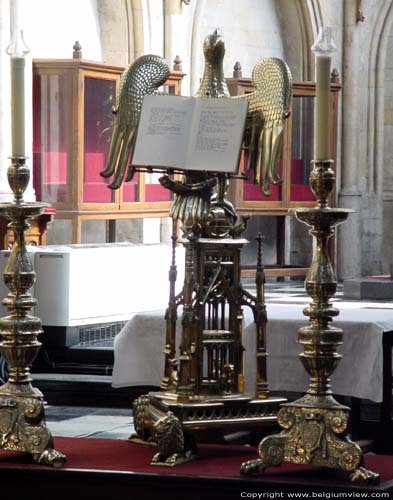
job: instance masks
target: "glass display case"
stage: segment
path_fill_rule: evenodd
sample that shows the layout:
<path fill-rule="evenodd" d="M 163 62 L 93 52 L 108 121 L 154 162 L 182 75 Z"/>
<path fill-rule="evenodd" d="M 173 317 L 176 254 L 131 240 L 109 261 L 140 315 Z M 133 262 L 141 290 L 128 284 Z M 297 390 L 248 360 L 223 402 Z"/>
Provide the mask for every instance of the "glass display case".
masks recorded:
<path fill-rule="evenodd" d="M 309 186 L 309 177 L 314 148 L 314 105 L 316 89 L 315 82 L 293 82 L 293 88 L 290 115 L 287 121 L 284 136 L 282 157 L 280 161 L 280 175 L 283 184 L 272 186 L 272 196 L 267 197 L 260 193 L 259 187 L 253 184 L 251 174 L 246 170 L 247 160 L 246 153 L 242 154 L 241 169 L 249 178 L 245 181 L 232 181 L 231 192 L 231 198 L 235 203 L 238 213 L 249 214 L 262 217 L 275 217 L 275 220 L 267 223 L 270 229 L 273 225 L 276 229 L 275 254 L 275 264 L 266 269 L 266 274 L 276 276 L 301 276 L 306 274 L 308 267 L 288 265 L 287 258 L 288 237 L 285 225 L 290 208 L 302 206 L 306 207 L 315 205 L 315 198 Z M 333 70 L 331 80 L 331 149 L 335 167 L 337 148 L 337 136 L 338 102 L 340 87 L 337 71 Z M 239 72 L 239 66 L 237 62 L 237 68 L 234 72 L 234 77 L 226 80 L 231 95 L 242 95 L 253 91 L 251 78 L 243 78 Z M 331 204 L 335 207 L 335 192 Z M 243 274 L 253 276 L 247 270 Z"/>
<path fill-rule="evenodd" d="M 83 60 L 78 53 L 74 53 L 74 58 L 67 60 L 33 60 L 33 177 L 37 200 L 48 202 L 56 209 L 56 220 L 70 221 L 62 226 L 70 233 L 65 239 L 73 243 L 83 243 L 83 224 L 87 221 L 106 221 L 108 228 L 106 241 L 112 241 L 116 232 L 113 227 L 119 219 L 150 217 L 167 217 L 170 204 L 170 194 L 162 188 L 154 174 L 137 174 L 130 183 L 125 183 L 121 189 L 115 191 L 108 189 L 107 185 L 110 181 L 100 176 L 106 162 L 112 130 L 112 111 L 124 67 L 115 66 Z M 184 73 L 174 69 L 164 87 L 165 92 L 179 96 Z"/>

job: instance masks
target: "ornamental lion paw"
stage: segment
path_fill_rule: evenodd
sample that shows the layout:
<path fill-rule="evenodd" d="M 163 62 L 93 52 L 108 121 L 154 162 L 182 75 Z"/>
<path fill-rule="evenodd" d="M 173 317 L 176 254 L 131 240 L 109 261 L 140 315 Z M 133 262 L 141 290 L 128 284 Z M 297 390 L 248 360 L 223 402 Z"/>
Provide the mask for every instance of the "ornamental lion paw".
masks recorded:
<path fill-rule="evenodd" d="M 157 464 L 158 463 L 165 462 L 167 457 L 165 457 L 162 453 L 158 452 L 152 457 L 151 463 Z"/>
<path fill-rule="evenodd" d="M 379 484 L 380 478 L 379 474 L 368 470 L 363 467 L 359 467 L 359 468 L 355 470 L 350 474 L 350 478 L 351 482 L 360 483 L 373 484 L 371 485 Z"/>
<path fill-rule="evenodd" d="M 38 463 L 47 465 L 51 465 L 56 468 L 62 467 L 66 461 L 66 456 L 62 453 L 52 448 L 49 448 L 44 450 L 41 454 L 37 454 L 33 455 L 33 459 Z"/>
<path fill-rule="evenodd" d="M 240 470 L 240 474 L 244 475 L 248 475 L 261 474 L 263 473 L 266 467 L 265 463 L 260 459 L 253 459 L 255 460 L 250 460 L 243 463 L 242 464 Z"/>

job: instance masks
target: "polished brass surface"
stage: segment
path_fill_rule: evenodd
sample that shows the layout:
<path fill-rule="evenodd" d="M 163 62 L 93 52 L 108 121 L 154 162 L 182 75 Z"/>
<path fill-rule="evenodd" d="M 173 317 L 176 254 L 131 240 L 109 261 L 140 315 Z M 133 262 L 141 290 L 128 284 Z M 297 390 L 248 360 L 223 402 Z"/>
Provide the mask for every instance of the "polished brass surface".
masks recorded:
<path fill-rule="evenodd" d="M 10 221 L 8 228 L 14 232 L 14 244 L 3 273 L 5 283 L 10 291 L 3 302 L 10 314 L 0 319 L 0 350 L 9 365 L 9 379 L 0 389 L 0 449 L 30 453 L 35 461 L 57 467 L 65 462 L 65 456 L 53 448 L 53 440 L 50 432 L 45 425 L 44 400 L 40 391 L 32 386 L 29 368 L 42 345 L 36 338 L 42 332 L 40 319 L 27 313 L 36 303 L 28 291 L 34 285 L 35 275 L 26 248 L 24 233 L 29 226 L 28 220 L 41 214 L 48 204 L 43 203 L 26 203 L 23 199 L 23 194 L 29 182 L 29 168 L 25 165 L 25 157 L 14 157 L 7 173 L 10 186 L 14 194 L 14 202 L 0 204 L 0 215 Z"/>
<path fill-rule="evenodd" d="M 265 195 L 271 196 L 270 183 L 277 184 L 281 182 L 278 173 L 278 167 L 282 149 L 282 144 L 285 121 L 289 114 L 289 107 L 292 91 L 292 78 L 289 68 L 283 60 L 276 58 L 267 58 L 259 61 L 254 68 L 252 77 L 255 92 L 233 99 L 245 99 L 249 102 L 245 138 L 245 147 L 248 151 L 248 168 L 254 169 L 254 182 L 258 184 Z M 120 187 L 123 181 L 131 181 L 136 170 L 131 166 L 142 103 L 143 95 L 157 93 L 158 88 L 164 83 L 169 74 L 169 68 L 165 60 L 158 56 L 148 55 L 136 59 L 123 74 L 116 108 L 114 110 L 115 118 L 110 149 L 106 166 L 101 175 L 108 177 L 115 175 L 109 187 L 116 189 Z M 215 179 L 221 177 L 216 173 L 187 172 L 182 181 L 174 181 L 167 176 L 161 181 L 164 186 L 177 194 L 171 210 L 172 217 L 190 225 L 198 223 L 207 216 L 214 192 Z M 229 98 L 229 91 L 224 77 L 223 62 L 225 51 L 225 42 L 218 29 L 205 38 L 203 46 L 205 61 L 204 72 L 196 97 Z"/>
<path fill-rule="evenodd" d="M 255 91 L 233 99 L 246 99 L 249 103 L 244 144 L 248 154 L 247 168 L 254 170 L 254 181 L 266 196 L 271 196 L 270 183 L 279 184 L 281 180 L 278 175 L 279 161 L 282 151 L 282 145 L 285 122 L 289 114 L 289 109 L 292 92 L 292 78 L 289 68 L 283 60 L 276 58 L 267 58 L 259 61 L 254 68 L 252 78 Z M 166 175 L 160 180 L 161 184 L 176 194 L 170 214 L 174 220 L 179 220 L 186 225 L 202 224 L 203 228 L 220 226 L 219 232 L 215 234 L 211 230 L 204 236 L 225 237 L 233 230 L 236 218 L 232 204 L 226 199 L 227 179 L 224 174 L 192 172 L 185 174 L 182 180 L 173 182 Z M 200 86 L 195 96 L 200 98 L 204 97 L 219 98 L 229 97 L 229 91 L 224 77 L 223 64 L 225 45 L 222 35 L 217 30 L 205 38 L 203 48 L 205 60 L 204 71 Z M 217 180 L 215 192 L 213 190 L 212 177 Z M 206 225 L 205 218 L 210 218 L 210 223 Z M 214 205 L 214 209 L 210 209 L 210 204 Z"/>
<path fill-rule="evenodd" d="M 346 220 L 351 210 L 339 208 L 329 208 L 328 199 L 334 187 L 334 172 L 330 167 L 331 161 L 313 161 L 313 169 L 310 175 L 310 185 L 318 200 L 316 208 L 306 208 L 292 209 L 297 219 L 310 227 L 310 233 L 317 240 L 314 256 L 305 281 L 306 290 L 312 299 L 311 304 L 304 309 L 304 314 L 310 318 L 310 324 L 299 329 L 299 343 L 303 345 L 303 353 L 299 354 L 303 365 L 310 376 L 310 384 L 306 395 L 293 403 L 284 404 L 278 414 L 278 423 L 284 429 L 280 434 L 267 437 L 260 442 L 258 450 L 259 458 L 245 463 L 241 466 L 241 473 L 246 474 L 262 473 L 268 466 L 276 466 L 282 463 L 308 464 L 340 470 L 346 472 L 351 480 L 375 483 L 379 481 L 379 475 L 362 468 L 362 453 L 360 447 L 348 439 L 344 434 L 347 427 L 349 409 L 335 401 L 330 384 L 330 378 L 342 356 L 337 353 L 337 348 L 343 341 L 343 330 L 331 325 L 332 319 L 340 313 L 330 302 L 335 293 L 337 285 L 335 274 L 328 251 L 328 240 L 334 233 L 335 227 Z"/>
<path fill-rule="evenodd" d="M 164 376 L 161 382 L 161 391 L 142 396 L 134 402 L 133 409 L 136 435 L 130 439 L 156 444 L 159 450 L 152 463 L 156 465 L 173 466 L 196 457 L 197 443 L 201 441 L 224 441 L 224 436 L 234 431 L 256 429 L 276 423 L 279 406 L 286 399 L 270 397 L 266 375 L 266 310 L 264 300 L 264 272 L 262 264 L 262 236 L 258 235 L 257 275 L 256 279 L 257 291 L 256 297 L 244 290 L 240 281 L 240 258 L 242 247 L 249 242 L 241 237 L 205 238 L 200 235 L 202 230 L 199 226 L 188 230 L 182 242 L 186 249 L 184 286 L 180 294 L 175 295 L 176 265 L 173 253 L 170 271 L 170 298 L 165 317 L 167 325 L 164 354 L 165 358 Z M 243 306 L 250 307 L 254 313 L 256 352 L 256 388 L 253 394 L 244 394 L 243 357 L 242 335 L 243 331 Z M 176 329 L 177 311 L 180 304 L 183 308 L 181 322 L 181 339 L 176 343 Z M 173 251 L 177 241 L 173 236 Z"/>
<path fill-rule="evenodd" d="M 134 402 L 133 410 L 136 434 L 130 437 L 130 441 L 142 442 L 156 446 L 159 450 L 152 460 L 152 465 L 174 466 L 197 457 L 197 442 L 225 442 L 225 435 L 242 430 L 258 430 L 263 425 L 274 425 L 277 420 L 277 415 L 280 405 L 285 401 L 282 397 L 262 399 L 241 394 L 232 394 L 232 398 L 224 395 L 208 396 L 201 396 L 195 395 L 187 401 L 181 401 L 174 393 L 150 393 L 146 396 L 142 396 Z"/>
<path fill-rule="evenodd" d="M 114 174 L 113 182 L 108 186 L 114 190 L 120 187 L 124 178 L 126 182 L 133 178 L 134 171 L 131 165 L 131 160 L 135 144 L 138 124 L 142 106 L 142 102 L 145 95 L 157 93 L 158 89 L 168 79 L 170 72 L 168 65 L 164 59 L 155 55 L 145 55 L 136 59 L 124 72 L 122 76 L 119 94 L 117 98 L 117 106 L 113 109 L 114 117 L 114 123 L 109 152 L 105 169 L 100 173 L 104 177 L 109 177 Z M 128 170 L 126 175 L 128 163 Z"/>
<path fill-rule="evenodd" d="M 172 466 L 195 457 L 197 448 L 196 444 L 200 439 L 216 441 L 227 433 L 240 429 L 248 429 L 276 423 L 279 406 L 286 399 L 270 397 L 266 373 L 266 309 L 264 299 L 264 271 L 262 263 L 262 236 L 258 236 L 258 248 L 256 282 L 257 292 L 255 296 L 243 289 L 240 279 L 240 257 L 242 249 L 248 242 L 241 237 L 247 223 L 247 217 L 238 218 L 234 207 L 227 197 L 229 174 L 214 172 L 187 172 L 181 180 L 173 179 L 170 171 L 160 179 L 161 184 L 176 195 L 169 214 L 176 221 L 181 221 L 184 238 L 182 242 L 186 250 L 183 290 L 176 296 L 175 287 L 177 271 L 175 259 L 176 237 L 172 236 L 173 252 L 169 275 L 170 287 L 169 305 L 166 311 L 165 365 L 159 393 L 151 393 L 138 399 L 133 406 L 136 435 L 131 437 L 139 442 L 156 443 L 159 450 L 153 459 L 152 464 Z M 256 170 L 256 180 L 267 194 L 270 181 L 278 184 L 277 165 L 280 154 L 283 129 L 288 110 L 291 93 L 291 75 L 285 63 L 277 59 L 267 59 L 259 62 L 254 71 L 255 92 L 248 96 L 250 112 L 247 121 L 248 131 L 249 167 Z M 230 97 L 223 73 L 224 40 L 217 30 L 204 39 L 205 70 L 196 97 L 221 98 Z M 251 307 L 254 316 L 256 351 L 256 388 L 254 394 L 244 394 L 243 353 L 243 307 Z M 104 175 L 110 175 L 116 171 L 112 187 L 118 187 L 122 181 L 124 174 L 111 152 Z M 133 111 L 125 99 L 120 101 L 118 109 L 128 105 L 128 121 L 133 124 L 134 135 L 141 107 Z M 176 325 L 179 305 L 182 309 L 180 342 L 176 343 Z M 132 155 L 132 146 L 127 144 L 123 150 L 125 161 Z M 119 142 L 115 125 L 112 144 Z M 129 95 L 133 95 L 132 78 L 130 78 Z"/>
<path fill-rule="evenodd" d="M 204 40 L 203 49 L 205 63 L 204 70 L 200 86 L 194 97 L 200 98 L 207 97 L 215 98 L 230 97 L 229 91 L 225 80 L 223 66 L 223 61 L 225 53 L 225 42 L 219 30 L 215 30 L 212 34 L 208 35 Z"/>
<path fill-rule="evenodd" d="M 279 161 L 281 156 L 285 122 L 289 115 L 289 110 L 292 91 L 292 77 L 289 68 L 285 62 L 278 58 L 267 58 L 259 61 L 253 69 L 252 80 L 255 91 L 251 93 L 236 97 L 236 99 L 246 99 L 249 103 L 247 123 L 247 139 L 245 145 L 248 150 L 248 168 L 254 170 L 254 182 L 259 185 L 263 193 L 267 196 L 271 196 L 270 183 L 277 184 L 282 183 L 279 174 Z"/>

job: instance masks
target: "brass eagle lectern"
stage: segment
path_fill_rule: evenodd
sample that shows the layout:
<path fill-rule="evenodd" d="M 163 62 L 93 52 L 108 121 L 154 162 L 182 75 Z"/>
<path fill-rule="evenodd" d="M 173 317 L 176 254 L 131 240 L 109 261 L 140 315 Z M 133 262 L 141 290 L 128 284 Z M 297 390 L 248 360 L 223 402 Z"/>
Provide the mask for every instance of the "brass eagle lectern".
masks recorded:
<path fill-rule="evenodd" d="M 156 442 L 159 450 L 152 463 L 164 465 L 175 465 L 193 457 L 196 452 L 196 443 L 202 441 L 218 441 L 231 432 L 246 429 L 256 429 L 276 422 L 279 406 L 286 399 L 270 397 L 266 375 L 266 312 L 264 300 L 264 273 L 262 263 L 262 237 L 258 236 L 258 250 L 256 280 L 256 297 L 243 289 L 240 279 L 240 258 L 242 247 L 249 242 L 240 236 L 246 226 L 246 217 L 238 221 L 235 209 L 226 196 L 230 174 L 213 172 L 188 171 L 181 180 L 175 180 L 162 169 L 165 174 L 159 182 L 176 194 L 170 213 L 173 219 L 181 222 L 183 234 L 182 243 L 186 250 L 184 286 L 180 294 L 175 296 L 176 265 L 173 257 L 170 273 L 171 291 L 169 305 L 166 313 L 165 370 L 160 390 L 137 398 L 133 406 L 135 429 L 139 440 Z M 255 179 L 265 194 L 269 194 L 269 183 L 279 183 L 278 169 L 284 126 L 288 113 L 291 94 L 291 76 L 288 67 L 281 59 L 263 59 L 256 65 L 253 74 L 255 93 L 240 97 L 248 100 L 245 146 L 248 152 L 249 167 L 255 170 Z M 155 56 L 144 56 L 131 65 L 124 75 L 120 93 L 108 163 L 103 176 L 115 175 L 112 188 L 119 187 L 124 177 L 129 180 L 137 169 L 127 163 L 132 157 L 138 119 L 141 106 L 138 100 L 165 81 L 168 71 L 166 63 Z M 224 40 L 217 30 L 204 40 L 205 70 L 197 97 L 228 98 L 229 94 L 223 74 Z M 247 395 L 244 389 L 242 331 L 244 306 L 250 307 L 254 314 L 257 371 L 256 390 Z M 176 346 L 176 322 L 178 307 L 182 306 L 180 343 Z M 151 85 L 152 77 L 148 76 L 149 70 L 154 76 L 155 85 Z M 150 84 L 141 88 L 143 80 Z"/>

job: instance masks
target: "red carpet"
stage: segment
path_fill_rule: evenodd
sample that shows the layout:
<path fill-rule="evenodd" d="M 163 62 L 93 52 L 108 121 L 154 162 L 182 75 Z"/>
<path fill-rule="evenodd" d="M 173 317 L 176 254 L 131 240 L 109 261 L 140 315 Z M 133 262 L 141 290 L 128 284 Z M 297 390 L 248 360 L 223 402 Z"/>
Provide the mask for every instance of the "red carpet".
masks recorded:
<path fill-rule="evenodd" d="M 231 446 L 203 445 L 199 447 L 200 453 L 200 459 L 172 468 L 166 467 L 149 466 L 150 461 L 156 450 L 153 448 L 117 440 L 76 438 L 55 438 L 55 448 L 66 454 L 67 458 L 65 469 L 74 469 L 133 472 L 137 473 L 201 477 L 240 478 L 239 469 L 242 462 L 256 458 L 256 449 L 242 446 Z M 308 466 L 285 464 L 280 467 L 269 468 L 264 475 L 265 479 L 306 484 L 334 485 L 347 484 L 347 481 L 336 479 L 330 471 Z M 365 455 L 365 466 L 381 475 L 381 483 L 393 479 L 393 456 L 387 456 Z M 44 466 L 34 464 L 28 454 L 0 451 L 0 467 L 44 468 Z"/>

